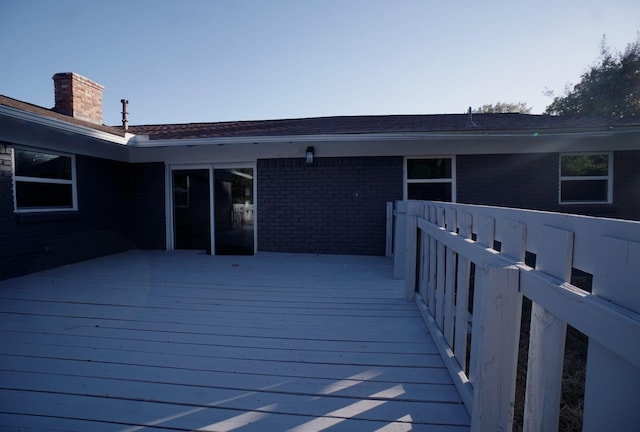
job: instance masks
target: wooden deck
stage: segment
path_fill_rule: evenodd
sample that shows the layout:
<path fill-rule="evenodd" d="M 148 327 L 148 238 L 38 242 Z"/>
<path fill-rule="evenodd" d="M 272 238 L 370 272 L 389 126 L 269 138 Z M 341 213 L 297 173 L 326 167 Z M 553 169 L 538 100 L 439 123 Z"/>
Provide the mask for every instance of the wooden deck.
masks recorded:
<path fill-rule="evenodd" d="M 213 257 L 191 252 L 149 252 L 133 251 L 0 282 L 0 430 L 41 431 L 233 431 L 468 431 L 470 419 L 414 303 L 403 301 L 404 280 L 393 280 L 391 263 L 383 258 L 369 257 L 262 254 L 252 257 Z"/>

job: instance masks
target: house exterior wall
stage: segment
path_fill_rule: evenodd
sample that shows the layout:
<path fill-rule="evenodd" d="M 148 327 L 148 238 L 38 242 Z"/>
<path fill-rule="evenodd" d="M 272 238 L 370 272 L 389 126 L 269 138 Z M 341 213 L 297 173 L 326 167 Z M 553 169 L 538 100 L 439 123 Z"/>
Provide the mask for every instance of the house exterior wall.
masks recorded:
<path fill-rule="evenodd" d="M 640 151 L 621 151 L 614 153 L 614 166 L 613 203 L 614 213 L 613 217 L 640 221 Z"/>
<path fill-rule="evenodd" d="M 613 204 L 559 204 L 559 153 L 503 154 L 473 155 L 461 155 L 457 157 L 457 202 L 462 203 L 500 206 L 578 214 L 601 217 L 608 217 L 635 220 L 640 220 L 640 151 L 618 151 L 613 153 Z"/>
<path fill-rule="evenodd" d="M 162 163 L 159 168 L 154 164 L 130 165 L 122 162 L 77 155 L 76 160 L 78 211 L 15 214 L 13 206 L 11 146 L 5 143 L 0 145 L 0 165 L 2 172 L 0 179 L 0 267 L 0 280 L 5 278 L 140 247 L 145 248 L 164 247 L 164 181 Z"/>
<path fill-rule="evenodd" d="M 313 165 L 307 166 L 304 159 L 262 159 L 257 161 L 257 207 L 258 251 L 339 254 L 374 255 L 385 255 L 385 202 L 402 199 L 403 185 L 403 157 L 329 157 L 316 158 Z"/>
<path fill-rule="evenodd" d="M 128 204 L 128 214 L 129 226 L 128 237 L 134 247 L 142 249 L 166 249 L 165 179 L 165 163 L 140 163 L 129 165 Z"/>
<path fill-rule="evenodd" d="M 531 154 L 498 154 L 476 155 L 460 155 L 456 157 L 457 193 L 457 203 L 501 206 L 543 210 L 550 210 L 558 206 L 558 186 L 559 182 L 558 153 L 533 153 Z"/>

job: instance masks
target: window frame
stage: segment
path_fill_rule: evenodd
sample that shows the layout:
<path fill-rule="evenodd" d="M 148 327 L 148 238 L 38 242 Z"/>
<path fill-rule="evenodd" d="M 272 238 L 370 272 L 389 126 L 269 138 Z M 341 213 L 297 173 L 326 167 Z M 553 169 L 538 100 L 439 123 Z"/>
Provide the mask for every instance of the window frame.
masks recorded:
<path fill-rule="evenodd" d="M 560 153 L 558 161 L 558 172 L 559 176 L 558 191 L 558 203 L 561 205 L 590 205 L 613 204 L 613 152 L 597 152 L 580 152 Z M 566 156 L 607 156 L 607 176 L 562 176 L 562 158 Z M 562 201 L 562 183 L 568 181 L 573 181 L 577 182 L 582 181 L 591 181 L 594 180 L 607 180 L 607 196 L 605 200 Z"/>
<path fill-rule="evenodd" d="M 456 186 L 456 155 L 446 155 L 436 156 L 430 155 L 432 156 L 405 156 L 403 163 L 403 197 L 406 201 L 408 198 L 408 184 L 445 183 L 451 183 L 451 203 L 457 203 L 456 197 L 457 193 Z M 420 179 L 409 179 L 408 172 L 408 160 L 414 160 L 417 159 L 429 159 L 433 160 L 444 159 L 449 159 L 451 162 L 451 178 Z"/>
<path fill-rule="evenodd" d="M 77 184 L 76 159 L 75 154 L 71 154 L 52 150 L 19 146 L 12 148 L 11 156 L 12 158 L 12 181 L 14 209 L 14 213 L 36 213 L 59 212 L 73 212 L 78 211 Z M 16 151 L 28 151 L 71 158 L 71 180 L 41 177 L 33 177 L 16 175 Z M 72 200 L 71 207 L 64 207 L 50 206 L 18 208 L 17 183 L 27 183 L 54 184 L 71 185 L 72 192 L 71 195 Z"/>

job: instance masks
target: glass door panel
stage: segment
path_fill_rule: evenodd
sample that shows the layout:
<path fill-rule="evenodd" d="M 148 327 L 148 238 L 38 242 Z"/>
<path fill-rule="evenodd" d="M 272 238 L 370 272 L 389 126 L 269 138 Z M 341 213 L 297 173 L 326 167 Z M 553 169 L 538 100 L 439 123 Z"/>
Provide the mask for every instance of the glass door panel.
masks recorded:
<path fill-rule="evenodd" d="M 224 169 L 215 169 L 214 179 L 215 197 L 215 255 L 254 255 L 254 172 L 253 168 L 226 168 Z"/>
<path fill-rule="evenodd" d="M 174 231 L 174 245 L 175 249 L 205 250 L 211 254 L 211 228 L 210 205 L 210 170 L 205 169 L 172 170 L 173 215 Z"/>

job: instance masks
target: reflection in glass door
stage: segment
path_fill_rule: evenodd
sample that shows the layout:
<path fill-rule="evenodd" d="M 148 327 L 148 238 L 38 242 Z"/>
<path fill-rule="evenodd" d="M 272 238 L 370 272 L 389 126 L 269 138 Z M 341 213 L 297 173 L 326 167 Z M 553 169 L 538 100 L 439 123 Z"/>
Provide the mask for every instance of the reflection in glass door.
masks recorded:
<path fill-rule="evenodd" d="M 211 254 L 210 179 L 210 169 L 181 169 L 172 171 L 173 211 L 174 245 L 175 249 L 205 250 Z"/>
<path fill-rule="evenodd" d="M 253 168 L 232 168 L 220 169 L 216 168 L 214 172 L 215 222 L 215 255 L 254 255 L 254 172 Z"/>

